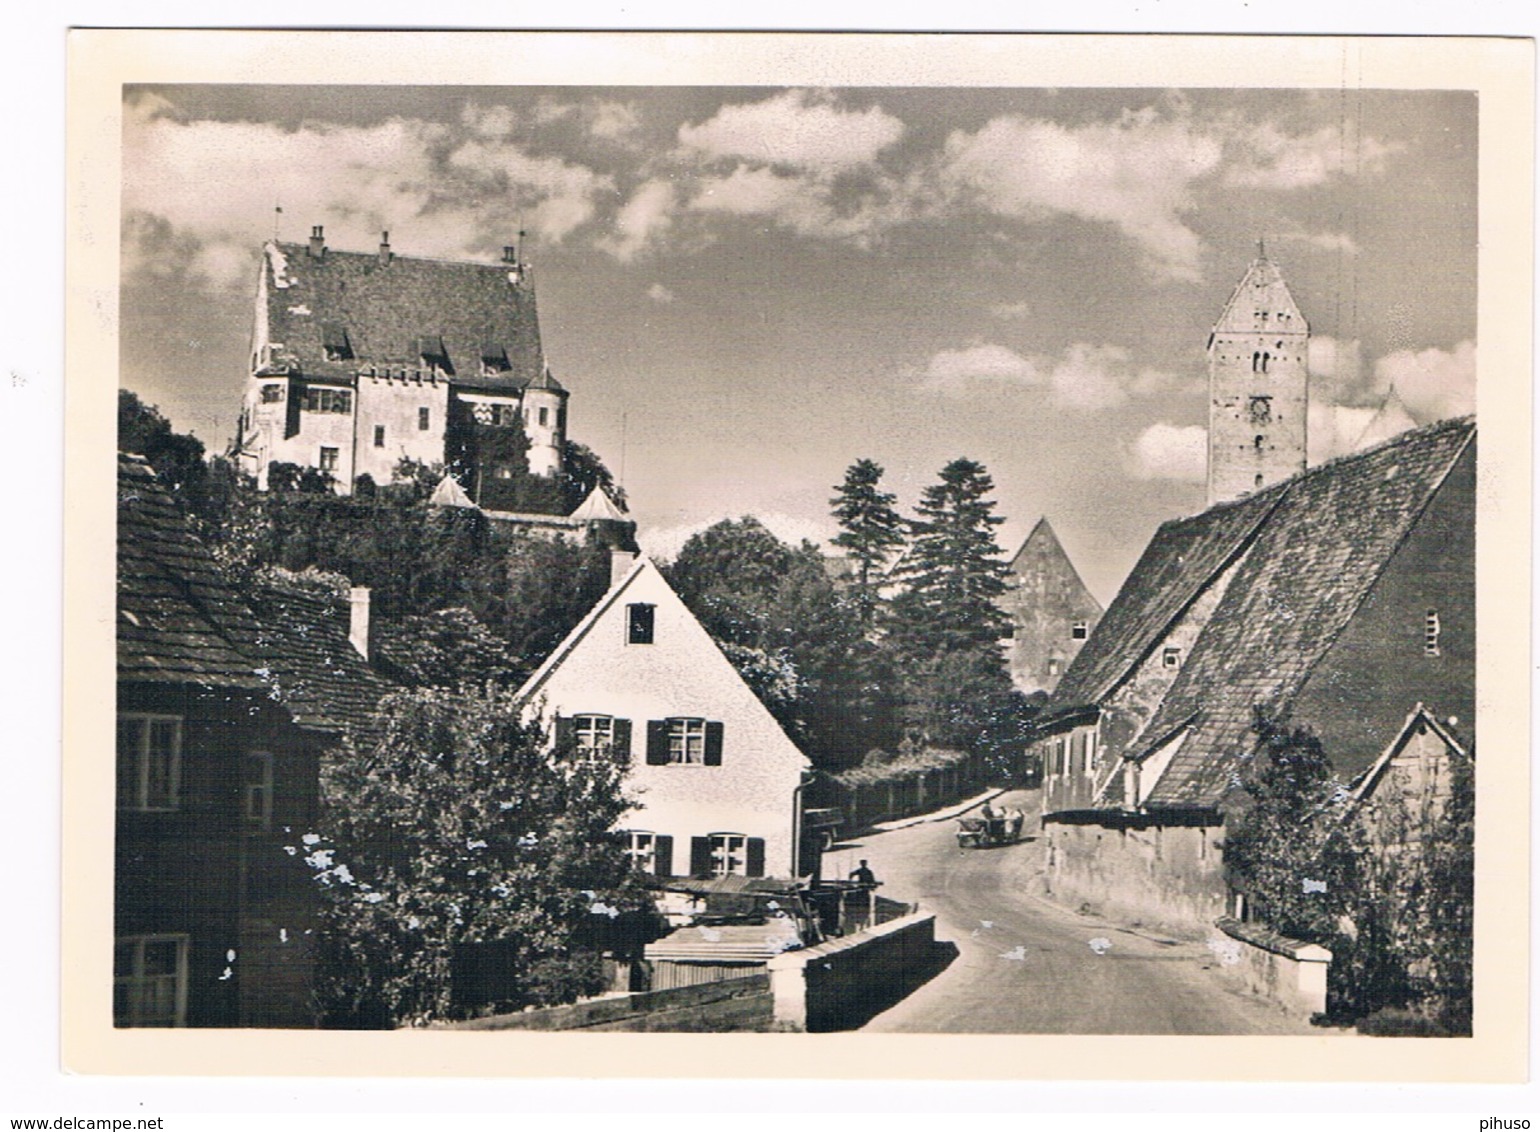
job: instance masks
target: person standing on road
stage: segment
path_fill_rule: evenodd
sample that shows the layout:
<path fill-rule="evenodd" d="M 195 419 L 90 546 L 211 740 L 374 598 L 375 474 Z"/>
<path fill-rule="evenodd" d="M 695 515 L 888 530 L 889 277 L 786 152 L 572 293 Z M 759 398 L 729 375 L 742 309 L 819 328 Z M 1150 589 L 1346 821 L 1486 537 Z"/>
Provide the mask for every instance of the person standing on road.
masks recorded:
<path fill-rule="evenodd" d="M 874 873 L 869 866 L 867 860 L 861 859 L 858 868 L 851 872 L 849 879 L 858 886 L 864 888 L 876 888 L 879 884 Z"/>

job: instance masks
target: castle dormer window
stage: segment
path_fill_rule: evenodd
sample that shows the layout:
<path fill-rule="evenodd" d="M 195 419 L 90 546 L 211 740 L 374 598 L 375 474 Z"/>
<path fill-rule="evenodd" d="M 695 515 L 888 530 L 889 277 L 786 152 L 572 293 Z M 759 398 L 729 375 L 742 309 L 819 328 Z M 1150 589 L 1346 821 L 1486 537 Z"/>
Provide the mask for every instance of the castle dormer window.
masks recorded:
<path fill-rule="evenodd" d="M 435 334 L 420 335 L 416 341 L 416 351 L 424 367 L 450 374 L 452 370 L 449 357 L 441 335 Z"/>
<path fill-rule="evenodd" d="M 334 322 L 323 322 L 322 327 L 322 342 L 325 359 L 329 361 L 341 361 L 353 359 L 354 355 L 346 329 L 342 324 Z"/>
<path fill-rule="evenodd" d="M 480 352 L 481 358 L 481 370 L 483 376 L 492 376 L 506 372 L 511 368 L 505 347 L 499 343 L 489 341 L 482 344 Z"/>

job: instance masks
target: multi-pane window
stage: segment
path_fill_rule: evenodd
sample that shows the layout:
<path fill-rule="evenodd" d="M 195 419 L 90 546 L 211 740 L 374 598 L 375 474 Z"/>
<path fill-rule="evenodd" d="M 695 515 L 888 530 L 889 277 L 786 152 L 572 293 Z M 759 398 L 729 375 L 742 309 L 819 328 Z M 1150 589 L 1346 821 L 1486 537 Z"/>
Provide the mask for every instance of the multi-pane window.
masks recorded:
<path fill-rule="evenodd" d="M 429 407 L 420 407 L 418 411 L 418 427 L 420 431 L 427 431 L 430 427 L 430 411 Z"/>
<path fill-rule="evenodd" d="M 747 875 L 748 869 L 747 851 L 748 839 L 745 835 L 733 833 L 711 834 L 711 870 L 713 876 L 740 875 Z"/>
<path fill-rule="evenodd" d="M 1433 657 L 1440 656 L 1440 644 L 1441 626 L 1439 614 L 1436 609 L 1428 609 L 1425 615 L 1424 624 L 1424 655 Z"/>
<path fill-rule="evenodd" d="M 179 790 L 182 719 L 178 716 L 131 713 L 123 713 L 117 718 L 117 795 L 119 808 L 146 811 L 176 810 L 179 805 Z"/>
<path fill-rule="evenodd" d="M 284 401 L 285 387 L 280 383 L 267 383 L 262 385 L 260 395 L 262 403 L 278 403 Z"/>
<path fill-rule="evenodd" d="M 332 472 L 337 471 L 339 459 L 339 451 L 338 447 L 322 446 L 319 451 L 318 467 L 321 471 Z"/>
<path fill-rule="evenodd" d="M 646 831 L 628 831 L 626 853 L 633 868 L 639 871 L 650 873 L 656 873 L 656 859 L 657 839 L 654 833 Z"/>
<path fill-rule="evenodd" d="M 591 759 L 608 758 L 614 751 L 616 719 L 607 715 L 577 715 L 573 721 L 573 735 L 575 748 L 580 757 Z"/>
<path fill-rule="evenodd" d="M 668 721 L 668 756 L 670 764 L 691 765 L 704 764 L 706 748 L 706 720 L 697 718 L 673 718 Z"/>
<path fill-rule="evenodd" d="M 386 429 L 384 425 L 375 425 L 373 432 L 373 445 L 377 448 L 383 448 L 385 445 Z"/>
<path fill-rule="evenodd" d="M 271 823 L 273 804 L 274 782 L 274 756 L 269 752 L 249 752 L 246 756 L 242 799 L 243 815 L 248 823 L 258 829 L 268 829 Z"/>
<path fill-rule="evenodd" d="M 351 413 L 351 391 L 320 387 L 312 387 L 304 390 L 303 405 L 304 411 L 326 413 Z"/>
<path fill-rule="evenodd" d="M 114 955 L 113 1010 L 115 1026 L 181 1026 L 185 1024 L 188 938 L 184 935 L 123 936 L 116 941 Z"/>
<path fill-rule="evenodd" d="M 653 644 L 654 638 L 655 606 L 648 603 L 632 603 L 627 606 L 627 644 Z"/>

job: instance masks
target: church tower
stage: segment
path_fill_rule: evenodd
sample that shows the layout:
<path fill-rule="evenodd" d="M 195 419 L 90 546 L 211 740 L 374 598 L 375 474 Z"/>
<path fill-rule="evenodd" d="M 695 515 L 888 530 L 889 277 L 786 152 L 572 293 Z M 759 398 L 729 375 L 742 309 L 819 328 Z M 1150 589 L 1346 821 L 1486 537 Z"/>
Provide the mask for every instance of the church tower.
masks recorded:
<path fill-rule="evenodd" d="M 1207 485 L 1209 505 L 1240 498 L 1305 470 L 1306 443 L 1309 329 L 1278 268 L 1260 252 L 1236 288 L 1213 330 L 1208 343 L 1210 408 L 1209 412 Z"/>

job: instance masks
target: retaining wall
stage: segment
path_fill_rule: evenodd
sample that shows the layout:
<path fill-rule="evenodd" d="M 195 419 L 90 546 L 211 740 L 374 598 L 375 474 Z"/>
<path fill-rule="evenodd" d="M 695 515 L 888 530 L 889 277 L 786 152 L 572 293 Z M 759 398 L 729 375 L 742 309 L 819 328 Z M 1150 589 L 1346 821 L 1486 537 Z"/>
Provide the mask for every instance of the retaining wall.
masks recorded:
<path fill-rule="evenodd" d="M 1214 923 L 1223 936 L 1210 943 L 1219 954 L 1220 969 L 1252 991 L 1274 1001 L 1290 1014 L 1306 1018 L 1326 1010 L 1327 980 L 1333 953 L 1320 946 L 1289 938 L 1257 924 L 1250 925 L 1225 916 Z"/>
<path fill-rule="evenodd" d="M 763 973 L 730 980 L 614 996 L 571 1005 L 481 1018 L 453 1024 L 450 1028 L 473 1030 L 510 1030 L 672 1031 L 695 1032 L 761 1031 L 771 1029 L 773 1015 L 770 977 Z"/>
<path fill-rule="evenodd" d="M 933 973 L 937 960 L 933 913 L 917 912 L 851 936 L 776 956 L 768 962 L 775 1022 L 783 1028 L 816 1032 L 854 1027 L 904 997 Z"/>

